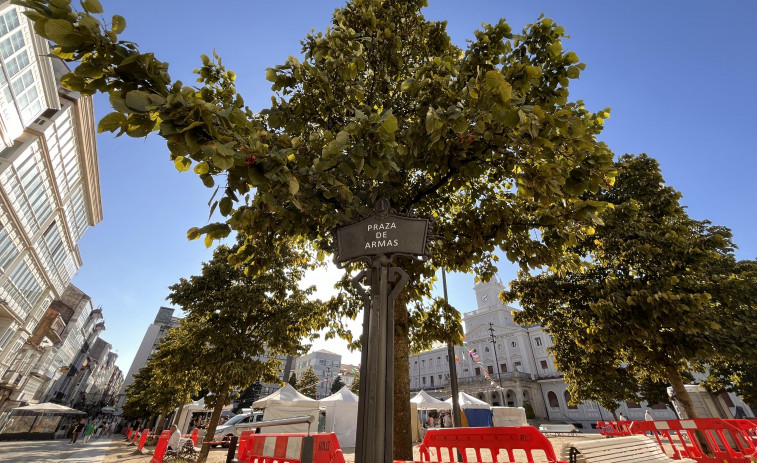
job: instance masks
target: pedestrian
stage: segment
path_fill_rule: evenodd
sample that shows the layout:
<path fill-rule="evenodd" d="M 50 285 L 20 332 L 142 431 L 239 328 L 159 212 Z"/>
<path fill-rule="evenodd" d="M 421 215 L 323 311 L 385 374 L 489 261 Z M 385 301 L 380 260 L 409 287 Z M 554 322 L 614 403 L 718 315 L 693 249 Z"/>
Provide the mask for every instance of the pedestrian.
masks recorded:
<path fill-rule="evenodd" d="M 444 427 L 448 427 L 449 428 L 453 427 L 452 419 L 451 414 L 452 413 L 448 412 L 444 414 L 443 419 L 443 423 Z"/>
<path fill-rule="evenodd" d="M 93 422 L 89 422 L 86 426 L 84 431 L 85 437 L 84 443 L 88 443 L 94 431 L 95 427 L 95 426 Z"/>
<path fill-rule="evenodd" d="M 619 413 L 618 421 L 626 421 L 628 420 L 626 416 L 621 412 L 622 413 Z"/>
<path fill-rule="evenodd" d="M 320 433 L 325 432 L 326 424 L 326 414 L 325 410 L 321 410 L 319 413 L 318 422 L 318 432 Z"/>
<path fill-rule="evenodd" d="M 71 440 L 68 444 L 75 444 L 78 437 L 80 433 L 84 430 L 85 426 L 85 419 L 81 418 L 78 423 L 74 426 Z"/>
<path fill-rule="evenodd" d="M 654 421 L 654 419 L 651 413 L 650 409 L 647 409 L 645 413 L 645 420 L 648 421 Z"/>
<path fill-rule="evenodd" d="M 429 414 L 428 421 L 428 428 L 434 428 L 434 417 L 430 415 Z"/>

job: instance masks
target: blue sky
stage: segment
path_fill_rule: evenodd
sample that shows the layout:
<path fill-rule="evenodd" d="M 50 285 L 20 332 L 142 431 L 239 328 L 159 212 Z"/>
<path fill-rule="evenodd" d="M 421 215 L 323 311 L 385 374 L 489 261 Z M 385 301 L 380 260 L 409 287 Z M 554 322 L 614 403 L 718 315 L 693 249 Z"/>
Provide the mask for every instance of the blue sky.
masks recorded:
<path fill-rule="evenodd" d="M 448 19 L 448 30 L 454 42 L 461 47 L 482 22 L 493 23 L 504 17 L 516 32 L 543 13 L 566 28 L 565 50 L 575 51 L 587 66 L 580 79 L 571 83 L 571 100 L 583 99 L 590 110 L 613 109 L 601 138 L 617 155 L 645 152 L 659 161 L 667 183 L 680 191 L 692 217 L 732 228 L 740 259 L 757 258 L 756 238 L 757 158 L 752 137 L 757 132 L 756 51 L 753 31 L 757 10 L 756 2 L 652 1 L 548 1 L 432 0 L 423 13 L 431 20 Z M 105 310 L 106 330 L 103 336 L 119 353 L 118 366 L 127 371 L 145 331 L 168 294 L 167 287 L 182 278 L 199 272 L 201 263 L 212 255 L 200 241 L 186 241 L 186 229 L 208 223 L 208 202 L 212 193 L 191 173 L 177 173 L 162 139 L 154 135 L 146 139 L 115 138 L 110 134 L 100 134 L 98 140 L 104 221 L 87 232 L 79 244 L 84 263 L 73 282 Z M 264 109 L 270 102 L 271 89 L 264 70 L 300 54 L 300 41 L 310 30 L 325 31 L 334 9 L 345 4 L 340 0 L 283 0 L 276 2 L 232 0 L 102 0 L 107 16 L 118 13 L 126 18 L 127 28 L 120 38 L 137 42 L 143 52 L 150 51 L 169 64 L 171 77 L 190 85 L 194 80 L 191 71 L 200 65 L 200 55 L 217 51 L 226 66 L 236 72 L 239 91 L 253 110 Z M 453 275 L 448 279 L 450 302 L 462 312 L 474 309 L 474 275 Z M 359 354 L 347 352 L 338 341 L 315 345 L 342 353 L 344 363 L 359 363 Z M 324 295 L 328 293 L 331 277 L 322 273 L 310 279 Z M 503 261 L 498 277 L 506 283 L 514 277 L 515 267 Z M 95 109 L 98 119 L 111 111 L 105 98 L 97 97 Z"/>

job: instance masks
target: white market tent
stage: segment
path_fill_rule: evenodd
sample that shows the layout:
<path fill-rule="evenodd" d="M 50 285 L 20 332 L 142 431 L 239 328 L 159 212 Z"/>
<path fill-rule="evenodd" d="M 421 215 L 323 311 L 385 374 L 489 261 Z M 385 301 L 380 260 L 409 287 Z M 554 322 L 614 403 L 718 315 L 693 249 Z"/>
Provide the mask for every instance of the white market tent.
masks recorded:
<path fill-rule="evenodd" d="M 461 391 L 458 396 L 459 404 L 461 409 L 491 409 L 491 406 L 487 403 L 474 397 L 467 394 Z M 448 403 L 451 407 L 452 403 L 452 399 L 451 397 L 444 402 Z"/>
<path fill-rule="evenodd" d="M 337 436 L 337 438 L 341 447 L 355 447 L 357 422 L 358 404 L 358 396 L 351 392 L 347 386 L 345 386 L 337 392 L 319 401 L 320 409 L 326 411 L 326 421 L 325 432 L 334 432 Z"/>
<path fill-rule="evenodd" d="M 47 403 L 34 404 L 21 407 L 14 408 L 13 410 L 24 411 L 37 412 L 55 414 L 86 414 L 84 412 L 71 408 L 61 405 L 47 402 Z"/>
<path fill-rule="evenodd" d="M 444 401 L 435 398 L 429 395 L 425 390 L 420 390 L 414 397 L 410 399 L 410 402 L 416 404 L 418 410 L 450 410 L 452 407 L 451 403 L 447 403 Z"/>
<path fill-rule="evenodd" d="M 289 384 L 285 382 L 285 385 L 280 389 L 269 395 L 254 402 L 251 408 L 265 408 L 269 405 L 271 401 L 296 402 L 298 401 L 311 402 L 317 402 L 317 401 L 300 393 Z"/>
<path fill-rule="evenodd" d="M 304 395 L 295 390 L 291 385 L 287 383 L 279 390 L 253 403 L 253 408 L 265 408 L 263 419 L 264 421 L 310 415 L 314 417 L 314 421 L 309 426 L 305 423 L 301 424 L 267 427 L 263 432 L 270 433 L 283 433 L 312 432 L 317 431 L 318 401 Z"/>

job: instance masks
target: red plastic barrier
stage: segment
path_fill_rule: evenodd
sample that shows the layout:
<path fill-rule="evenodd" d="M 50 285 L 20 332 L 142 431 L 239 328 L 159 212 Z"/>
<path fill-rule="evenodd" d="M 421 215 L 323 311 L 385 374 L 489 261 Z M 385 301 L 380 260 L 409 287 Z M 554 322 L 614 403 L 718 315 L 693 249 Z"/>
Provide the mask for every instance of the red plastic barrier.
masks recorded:
<path fill-rule="evenodd" d="M 463 462 L 468 462 L 466 450 L 474 450 L 476 455 L 476 461 L 485 461 L 480 451 L 488 449 L 494 462 L 503 463 L 515 461 L 514 450 L 521 450 L 525 452 L 528 463 L 534 463 L 533 451 L 542 451 L 549 462 L 558 462 L 552 445 L 546 437 L 535 428 L 531 426 L 521 427 L 489 427 L 428 429 L 419 448 L 421 461 L 426 462 L 456 462 L 456 451 L 460 451 Z M 503 460 L 504 456 L 500 456 L 500 451 L 505 451 L 507 460 Z M 435 451 L 436 459 L 432 461 L 431 450 Z M 446 456 L 441 452 L 446 448 Z"/>
<path fill-rule="evenodd" d="M 303 439 L 308 434 L 302 433 L 272 434 L 256 434 L 252 431 L 243 431 L 238 442 L 237 458 L 238 462 L 255 463 L 301 463 L 301 450 Z M 314 438 L 313 449 L 313 463 L 346 463 L 335 433 L 315 433 L 310 435 Z M 265 455 L 266 444 L 273 449 L 272 455 Z"/>
<path fill-rule="evenodd" d="M 181 437 L 184 438 L 190 438 L 192 441 L 194 446 L 196 447 L 199 434 L 199 430 L 198 428 L 194 428 L 191 434 L 182 434 Z M 212 442 L 215 443 L 217 442 Z"/>
<path fill-rule="evenodd" d="M 721 419 L 713 418 L 699 419 L 655 421 L 635 421 L 631 423 L 630 429 L 633 434 L 641 434 L 652 433 L 664 452 L 666 444 L 673 448 L 673 459 L 690 458 L 700 463 L 751 463 L 750 455 L 755 453 L 755 445 L 743 431 Z"/>
<path fill-rule="evenodd" d="M 132 443 L 136 443 L 137 440 L 139 435 L 141 434 L 141 430 L 139 428 L 133 433 Z"/>
<path fill-rule="evenodd" d="M 126 435 L 128 441 L 131 437 L 132 432 L 132 428 L 130 427 L 126 429 Z"/>
<path fill-rule="evenodd" d="M 630 423 L 629 421 L 599 421 L 597 424 L 597 429 L 601 435 L 612 437 L 628 436 L 632 435 L 629 429 Z"/>
<path fill-rule="evenodd" d="M 171 430 L 166 430 L 161 433 L 150 463 L 162 463 L 168 446 L 168 441 L 171 435 Z"/>
<path fill-rule="evenodd" d="M 138 445 L 137 450 L 142 450 L 149 435 L 149 429 L 145 429 L 141 434 L 141 439 L 140 437 Z"/>

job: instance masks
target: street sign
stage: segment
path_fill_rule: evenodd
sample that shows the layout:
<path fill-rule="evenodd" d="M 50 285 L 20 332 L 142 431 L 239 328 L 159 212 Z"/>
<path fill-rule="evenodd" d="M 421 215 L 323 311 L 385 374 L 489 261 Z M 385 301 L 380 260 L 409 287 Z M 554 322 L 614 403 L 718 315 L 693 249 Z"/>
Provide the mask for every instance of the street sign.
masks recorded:
<path fill-rule="evenodd" d="M 345 262 L 360 258 L 381 255 L 397 255 L 422 256 L 426 254 L 426 245 L 428 230 L 428 220 L 424 219 L 406 217 L 395 214 L 387 214 L 383 215 L 373 215 L 357 223 L 343 227 L 337 230 L 337 253 L 336 257 L 339 262 Z"/>

